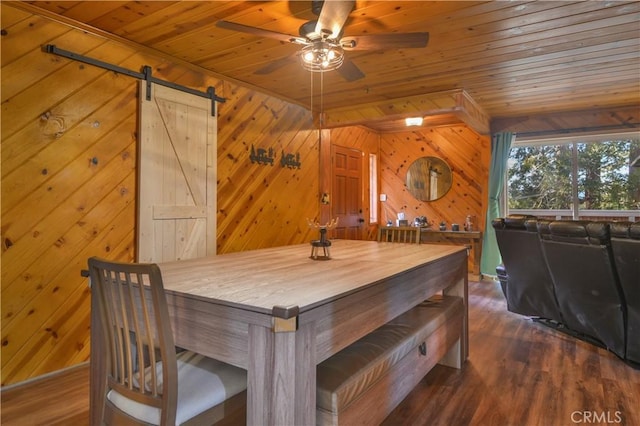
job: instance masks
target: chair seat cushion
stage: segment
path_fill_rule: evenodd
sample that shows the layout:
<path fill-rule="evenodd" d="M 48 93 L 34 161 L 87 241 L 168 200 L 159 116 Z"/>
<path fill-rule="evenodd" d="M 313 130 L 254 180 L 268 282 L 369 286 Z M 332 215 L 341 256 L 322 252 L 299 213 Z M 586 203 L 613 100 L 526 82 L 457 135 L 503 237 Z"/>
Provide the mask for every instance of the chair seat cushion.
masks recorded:
<path fill-rule="evenodd" d="M 462 298 L 446 296 L 428 300 L 390 321 L 319 364 L 317 368 L 317 393 L 316 403 L 318 408 L 331 412 L 336 413 L 354 401 L 412 350 L 416 350 L 419 345 L 440 326 L 453 316 L 459 314 L 463 309 Z"/>
<path fill-rule="evenodd" d="M 181 424 L 199 414 L 223 402 L 227 399 L 245 390 L 247 386 L 247 375 L 245 370 L 233 366 L 190 351 L 184 351 L 177 354 L 178 386 L 176 424 Z M 135 418 L 148 423 L 158 425 L 160 421 L 160 409 L 142 404 L 125 397 L 116 391 L 112 389 L 107 395 L 108 399 L 120 410 Z M 157 362 L 158 379 L 162 381 L 161 364 Z"/>

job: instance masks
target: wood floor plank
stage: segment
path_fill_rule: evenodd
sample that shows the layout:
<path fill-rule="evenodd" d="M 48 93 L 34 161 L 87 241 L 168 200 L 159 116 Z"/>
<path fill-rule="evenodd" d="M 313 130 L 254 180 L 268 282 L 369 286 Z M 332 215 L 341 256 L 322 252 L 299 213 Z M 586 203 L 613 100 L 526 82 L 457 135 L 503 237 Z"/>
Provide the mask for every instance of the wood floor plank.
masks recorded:
<path fill-rule="evenodd" d="M 384 422 L 386 426 L 409 425 L 476 426 L 544 426 L 580 424 L 614 424 L 631 426 L 640 424 L 640 371 L 630 368 L 612 353 L 546 327 L 521 316 L 508 312 L 498 282 L 470 282 L 470 358 L 462 370 L 438 365 L 426 376 Z M 0 394 L 2 403 L 1 422 L 3 426 L 42 425 L 88 425 L 88 365 L 82 365 L 24 384 L 3 388 Z"/>
<path fill-rule="evenodd" d="M 415 388 L 384 422 L 385 426 L 406 425 L 426 425 L 531 426 L 568 425 L 577 423 L 639 425 L 640 418 L 640 371 L 631 368 L 610 352 L 556 331 L 522 316 L 508 312 L 498 282 L 471 282 L 470 287 L 470 359 L 461 371 L 437 365 Z"/>
<path fill-rule="evenodd" d="M 71 368 L 13 386 L 3 388 L 0 394 L 2 409 L 0 415 L 0 422 L 4 425 L 10 426 L 39 425 L 88 425 L 89 421 L 89 372 L 88 363 L 83 363 Z"/>

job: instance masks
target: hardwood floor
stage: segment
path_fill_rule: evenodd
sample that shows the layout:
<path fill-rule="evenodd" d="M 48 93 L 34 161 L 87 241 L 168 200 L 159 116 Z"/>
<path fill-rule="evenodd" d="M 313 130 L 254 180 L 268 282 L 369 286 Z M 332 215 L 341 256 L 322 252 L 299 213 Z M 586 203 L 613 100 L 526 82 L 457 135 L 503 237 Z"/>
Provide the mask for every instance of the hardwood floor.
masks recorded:
<path fill-rule="evenodd" d="M 89 373 L 88 362 L 80 365 L 40 378 L 5 388 L 1 390 L 0 424 L 8 426 L 33 426 L 40 425 L 54 426 L 89 425 Z"/>
<path fill-rule="evenodd" d="M 470 358 L 462 370 L 436 366 L 417 386 L 386 420 L 384 425 L 500 425 L 547 426 L 581 424 L 609 424 L 640 425 L 640 372 L 628 366 L 612 353 L 556 331 L 522 316 L 508 312 L 498 282 L 470 283 Z"/>
<path fill-rule="evenodd" d="M 599 424 L 640 425 L 640 371 L 632 369 L 611 353 L 553 330 L 519 315 L 508 312 L 497 282 L 470 282 L 470 358 L 462 370 L 436 366 L 384 422 L 384 426 L 413 425 L 549 426 L 580 424 Z M 1 390 L 1 424 L 5 426 L 46 425 L 88 425 L 88 367 L 84 365 L 25 385 Z"/>

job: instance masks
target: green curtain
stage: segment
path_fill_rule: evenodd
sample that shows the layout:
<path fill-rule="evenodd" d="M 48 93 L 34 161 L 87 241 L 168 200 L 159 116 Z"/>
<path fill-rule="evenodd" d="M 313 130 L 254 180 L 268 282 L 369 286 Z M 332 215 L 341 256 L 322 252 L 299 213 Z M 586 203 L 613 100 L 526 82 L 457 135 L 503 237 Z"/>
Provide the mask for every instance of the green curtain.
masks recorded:
<path fill-rule="evenodd" d="M 499 199 L 503 186 L 503 182 L 506 171 L 510 148 L 512 143 L 516 136 L 510 132 L 495 133 L 492 138 L 491 157 L 491 161 L 489 174 L 488 193 L 488 203 L 483 240 L 481 263 L 481 270 L 482 274 L 496 276 L 496 268 L 501 262 L 501 257 L 497 244 L 494 230 L 492 226 L 492 220 L 502 216 Z"/>

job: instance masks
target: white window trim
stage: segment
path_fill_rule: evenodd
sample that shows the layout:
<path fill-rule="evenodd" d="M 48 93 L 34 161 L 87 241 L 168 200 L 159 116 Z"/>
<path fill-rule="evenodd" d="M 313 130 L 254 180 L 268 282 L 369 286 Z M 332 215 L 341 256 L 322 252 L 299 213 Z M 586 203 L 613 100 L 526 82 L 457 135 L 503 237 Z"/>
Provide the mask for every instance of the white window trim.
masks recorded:
<path fill-rule="evenodd" d="M 516 214 L 526 214 L 540 216 L 554 216 L 558 219 L 561 217 L 572 216 L 574 220 L 583 217 L 627 217 L 629 221 L 635 221 L 640 218 L 640 210 L 588 210 L 579 208 L 578 197 L 577 193 L 573 194 L 573 209 L 558 209 L 554 210 L 544 209 L 509 209 L 508 204 L 508 167 L 505 171 L 503 188 L 501 196 L 502 205 L 505 215 Z M 539 139 L 523 140 L 518 140 L 516 134 L 516 139 L 510 147 L 529 146 L 554 145 L 580 143 L 600 142 L 606 139 L 611 140 L 633 138 L 640 138 L 640 133 L 636 130 L 625 132 L 584 135 L 578 135 Z M 577 158 L 573 158 L 573 179 L 577 181 Z M 577 151 L 573 150 L 574 157 L 577 157 Z M 575 188 L 576 182 L 572 182 Z"/>
<path fill-rule="evenodd" d="M 370 202 L 369 223 L 374 224 L 378 223 L 378 172 L 377 155 L 373 153 L 369 153 L 369 175 L 370 197 L 369 204 Z"/>

